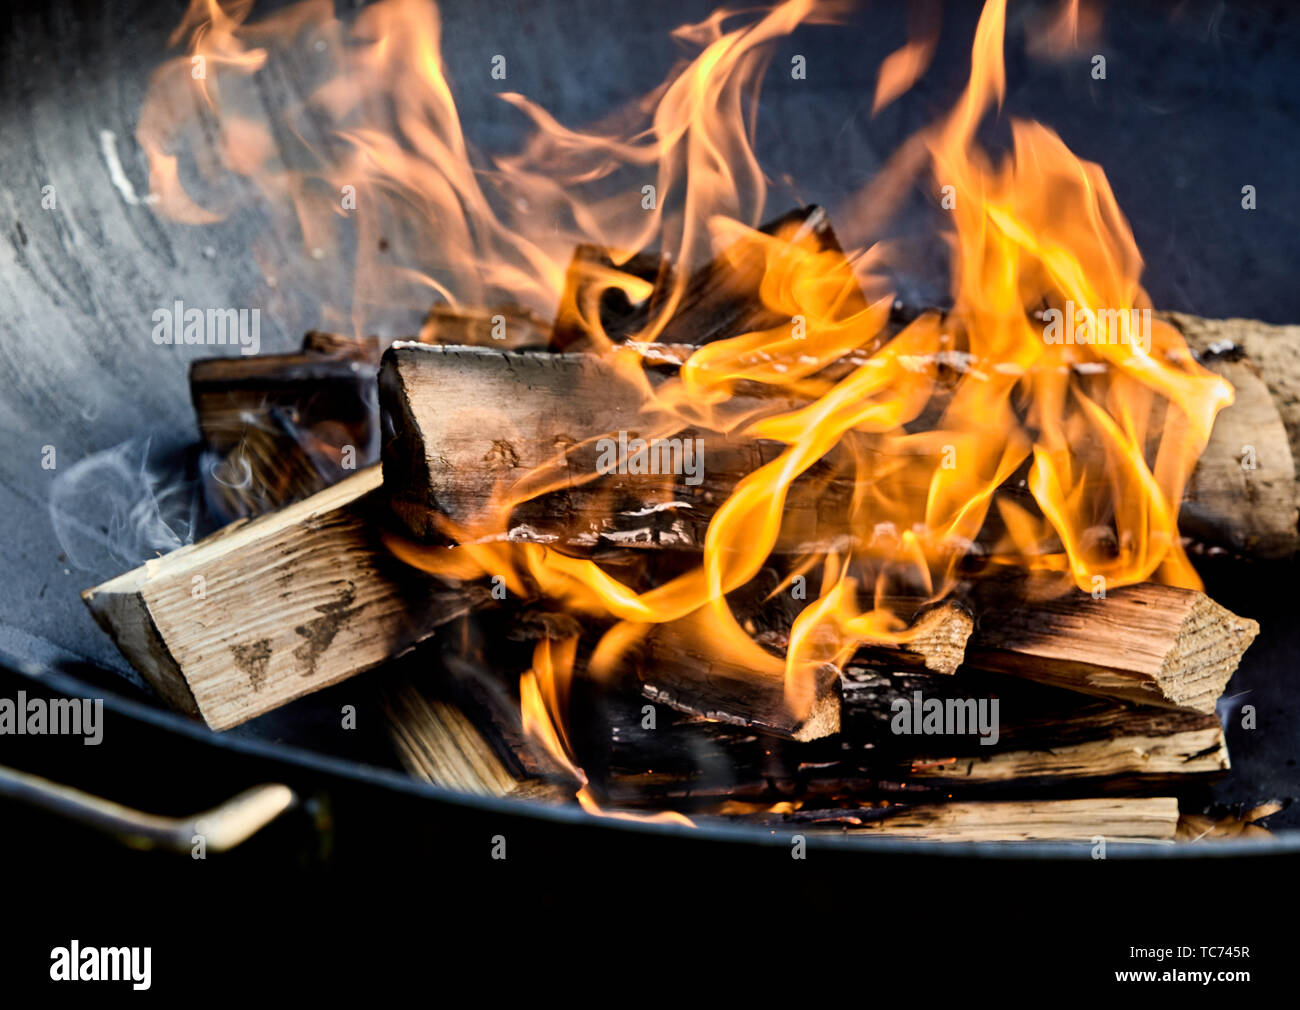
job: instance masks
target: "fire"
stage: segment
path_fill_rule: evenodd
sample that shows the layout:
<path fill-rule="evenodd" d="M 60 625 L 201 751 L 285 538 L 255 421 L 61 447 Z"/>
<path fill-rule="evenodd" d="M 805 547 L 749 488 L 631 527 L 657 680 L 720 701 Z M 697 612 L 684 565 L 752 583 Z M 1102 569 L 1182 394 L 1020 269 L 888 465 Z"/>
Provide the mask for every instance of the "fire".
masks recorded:
<path fill-rule="evenodd" d="M 678 824 L 693 828 L 693 822 L 683 814 L 668 811 L 652 814 L 637 814 L 604 810 L 592 794 L 585 775 L 572 759 L 572 749 L 564 728 L 569 688 L 572 682 L 577 639 L 571 638 L 555 642 L 545 639 L 539 641 L 535 649 L 533 667 L 523 674 L 520 681 L 521 716 L 524 730 L 534 740 L 540 743 L 557 763 L 572 774 L 581 785 L 576 797 L 582 808 L 590 813 L 622 819 Z"/>
<path fill-rule="evenodd" d="M 455 580 L 502 575 L 512 594 L 542 598 L 610 624 L 585 666 L 606 675 L 651 628 L 702 642 L 761 676 L 784 678 L 787 702 L 797 712 L 810 704 L 815 670 L 848 657 L 861 643 L 905 640 L 907 624 L 885 601 L 903 596 L 915 605 L 943 598 L 972 562 L 1053 571 L 1085 592 L 1150 580 L 1198 586 L 1176 529 L 1182 492 L 1220 409 L 1233 400 L 1230 385 L 1197 365 L 1175 330 L 1151 319 L 1139 251 L 1101 168 L 1077 159 L 1054 132 L 1034 122 L 1011 121 L 1011 152 L 997 162 L 978 144 L 977 131 L 1004 99 L 1005 0 L 987 0 L 975 34 L 969 83 L 950 114 L 907 141 L 877 182 L 846 208 L 849 255 L 820 247 L 807 227 L 761 232 L 768 184 L 752 148 L 759 87 L 775 39 L 837 17 L 837 8 L 814 0 L 789 0 L 755 15 L 720 11 L 673 34 L 697 52 L 640 103 L 586 131 L 567 127 L 519 93 L 500 96 L 533 123 L 533 137 L 517 154 L 486 160 L 466 140 L 443 64 L 438 10 L 425 0 L 383 0 L 343 25 L 326 2 L 306 2 L 254 25 L 249 4 L 196 0 L 178 32 L 191 51 L 158 71 L 139 130 L 160 212 L 197 224 L 226 214 L 219 185 L 203 200 L 189 194 L 185 155 L 206 122 L 219 125 L 218 151 L 228 172 L 253 180 L 273 206 L 293 207 L 291 224 L 308 249 L 331 257 L 349 236 L 356 254 L 351 304 L 325 301 L 364 333 L 382 308 L 423 311 L 430 296 L 468 307 L 508 300 L 552 316 L 561 300 L 573 247 L 589 242 L 611 251 L 611 263 L 586 266 L 584 301 L 567 305 L 641 393 L 642 434 L 669 437 L 687 428 L 773 445 L 780 451 L 741 480 L 712 517 L 699 566 L 641 590 L 596 562 L 506 537 L 512 508 L 571 482 L 565 456 L 497 491 L 490 514 L 444 525 L 453 548 L 391 544 L 407 561 Z M 789 559 L 786 579 L 820 573 L 820 588 L 793 626 L 784 658 L 759 645 L 735 617 L 725 597 L 753 580 L 790 536 L 790 504 L 809 498 L 808 473 L 820 465 L 853 479 L 836 546 Z M 880 197 L 912 184 L 943 194 L 951 219 L 951 312 L 925 312 L 895 333 L 891 328 L 890 243 L 878 241 Z M 755 290 L 777 324 L 699 347 L 669 382 L 649 383 L 639 349 L 658 338 L 683 301 L 689 269 L 720 254 L 738 290 Z M 526 728 L 557 761 L 576 769 L 565 716 L 578 642 L 541 643 L 519 686 Z M 300 46 L 321 54 L 325 78 L 276 124 L 251 97 L 250 80 L 287 51 Z M 935 36 L 920 33 L 881 68 L 874 108 L 898 99 L 926 70 Z M 599 331 L 599 298 L 609 289 L 654 305 L 642 330 L 622 345 Z M 299 167 L 279 163 L 272 126 L 296 130 L 320 119 L 330 125 L 328 144 L 304 149 Z M 620 269 L 634 254 L 657 247 L 677 266 L 665 290 Z M 1093 30 L 1088 9 L 1071 0 L 1051 28 L 1064 46 Z M 760 405 L 737 394 L 742 385 L 771 393 Z"/>

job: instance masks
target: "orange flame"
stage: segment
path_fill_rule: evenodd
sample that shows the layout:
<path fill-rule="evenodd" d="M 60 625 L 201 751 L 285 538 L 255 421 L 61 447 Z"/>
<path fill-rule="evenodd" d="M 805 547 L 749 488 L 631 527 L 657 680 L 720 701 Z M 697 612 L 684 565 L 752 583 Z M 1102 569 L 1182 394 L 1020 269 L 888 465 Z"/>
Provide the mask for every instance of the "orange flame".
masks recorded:
<path fill-rule="evenodd" d="M 645 430 L 667 436 L 692 426 L 775 447 L 773 459 L 742 478 L 712 517 L 699 566 L 642 591 L 593 562 L 505 538 L 512 508 L 572 481 L 564 456 L 498 490 L 491 515 L 444 525 L 456 548 L 392 545 L 402 558 L 452 579 L 502 575 L 513 594 L 542 597 L 614 623 L 591 657 L 591 670 L 602 674 L 654 624 L 699 639 L 761 676 L 782 676 L 793 709 L 810 704 L 816 670 L 850 655 L 860 643 L 905 641 L 907 625 L 882 602 L 895 594 L 923 602 L 945 595 L 977 541 L 990 562 L 1059 572 L 1085 590 L 1155 579 L 1188 587 L 1199 584 L 1178 538 L 1177 515 L 1185 483 L 1232 388 L 1197 364 L 1174 329 L 1150 319 L 1137 245 L 1100 167 L 1078 160 L 1054 132 L 1033 122 L 1011 122 L 1012 153 L 996 165 L 977 143 L 977 130 L 1005 95 L 1005 0 L 987 0 L 975 34 L 969 83 L 949 116 L 911 138 L 846 218 L 851 255 L 821 248 L 804 228 L 759 232 L 767 184 L 752 148 L 759 84 L 774 41 L 839 12 L 815 0 L 788 0 L 743 22 L 726 10 L 674 33 L 698 52 L 641 102 L 589 130 L 573 130 L 518 93 L 500 96 L 532 121 L 534 137 L 517 155 L 486 160 L 468 146 L 443 68 L 438 10 L 425 0 L 383 0 L 343 26 L 324 2 L 307 2 L 253 26 L 248 4 L 195 0 L 176 37 L 188 36 L 191 53 L 158 71 L 139 129 L 160 211 L 194 223 L 221 215 L 182 187 L 182 154 L 215 116 L 223 166 L 289 206 L 308 249 L 334 249 L 343 223 L 352 229 L 358 254 L 351 317 L 360 331 L 375 305 L 425 307 L 430 291 L 451 303 L 488 304 L 500 296 L 547 314 L 557 307 L 573 246 L 585 242 L 623 251 L 589 270 L 596 300 L 569 307 L 598 332 L 598 296 L 613 287 L 644 301 L 654 286 L 619 269 L 633 254 L 657 245 L 678 266 L 632 347 L 602 341 L 611 361 L 634 380 Z M 772 656 L 739 624 L 725 597 L 754 579 L 789 533 L 791 506 L 817 496 L 810 475 L 821 465 L 853 479 L 834 542 L 790 563 L 800 573 L 822 568 L 821 590 L 792 627 L 785 657 Z M 893 251 L 877 238 L 879 197 L 924 179 L 951 213 L 951 314 L 925 313 L 896 333 L 889 328 L 893 296 L 880 281 Z M 753 290 L 778 324 L 699 347 L 671 380 L 650 384 L 634 346 L 656 339 L 681 304 L 691 266 L 720 253 L 738 290 Z M 248 81 L 287 49 L 309 42 L 330 70 L 287 119 L 298 137 L 315 118 L 330 123 L 332 147 L 305 145 L 302 167 L 281 166 L 262 105 L 249 99 Z M 575 644 L 542 645 L 520 686 L 528 729 L 558 760 L 573 763 L 563 719 Z M 877 110 L 912 85 L 930 60 L 934 40 L 921 34 L 885 62 L 875 94 Z M 1056 28 L 1076 40 L 1088 19 L 1067 3 Z M 352 216 L 336 197 L 349 188 L 366 213 Z M 760 406 L 737 394 L 742 385 L 772 393 Z M 193 77 L 194 57 L 204 57 L 206 78 Z"/>

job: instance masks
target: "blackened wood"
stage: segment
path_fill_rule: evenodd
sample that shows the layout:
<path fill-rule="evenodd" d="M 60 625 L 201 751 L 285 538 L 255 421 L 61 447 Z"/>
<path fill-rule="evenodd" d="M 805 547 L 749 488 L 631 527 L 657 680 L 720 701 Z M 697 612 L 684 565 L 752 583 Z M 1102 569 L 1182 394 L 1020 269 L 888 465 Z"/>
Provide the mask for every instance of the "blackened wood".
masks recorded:
<path fill-rule="evenodd" d="M 728 250 L 691 275 L 669 320 L 654 338 L 660 342 L 697 345 L 790 324 L 790 317 L 764 304 L 758 289 L 764 274 L 765 250 L 751 244 Z M 790 212 L 762 226 L 761 231 L 806 251 L 838 254 L 847 294 L 840 309 L 844 317 L 866 308 L 867 303 L 859 290 L 823 207 L 813 205 Z M 665 311 L 671 285 L 659 285 L 652 300 L 651 315 Z"/>
<path fill-rule="evenodd" d="M 254 516 L 302 499 L 378 460 L 378 413 L 374 365 L 347 355 L 309 351 L 291 354 L 212 358 L 195 361 L 190 370 L 190 389 L 202 441 L 201 468 L 206 499 L 214 514 L 222 521 Z"/>
<path fill-rule="evenodd" d="M 810 698 L 796 707 L 788 696 L 784 680 L 735 663 L 716 650 L 688 643 L 667 632 L 672 629 L 657 629 L 649 634 L 639 668 L 644 696 L 683 713 L 795 740 L 815 740 L 839 732 L 840 724 L 839 670 L 831 664 L 823 664 L 810 673 Z"/>
<path fill-rule="evenodd" d="M 584 244 L 576 247 L 565 277 L 565 284 L 553 327 L 552 348 L 561 351 L 600 351 L 610 342 L 622 342 L 642 331 L 650 321 L 651 295 L 633 301 L 626 291 L 638 282 L 655 290 L 671 283 L 672 273 L 670 261 L 657 253 L 643 252 L 625 258 L 596 245 Z"/>

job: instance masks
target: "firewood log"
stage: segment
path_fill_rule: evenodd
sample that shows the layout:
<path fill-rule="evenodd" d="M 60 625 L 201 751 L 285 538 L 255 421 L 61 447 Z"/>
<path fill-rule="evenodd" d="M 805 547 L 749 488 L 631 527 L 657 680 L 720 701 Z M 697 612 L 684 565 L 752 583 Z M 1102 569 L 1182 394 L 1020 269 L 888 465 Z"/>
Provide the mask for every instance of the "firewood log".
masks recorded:
<path fill-rule="evenodd" d="M 1158 316 L 1179 330 L 1205 367 L 1224 377 L 1234 386 L 1235 402 L 1220 412 L 1208 443 L 1188 484 L 1179 517 L 1180 531 L 1194 540 L 1252 558 L 1287 559 L 1297 550 L 1297 489 L 1296 452 L 1300 450 L 1300 379 L 1295 362 L 1300 353 L 1300 327 L 1275 327 L 1248 320 L 1213 320 L 1177 313 L 1162 313 Z"/>
<path fill-rule="evenodd" d="M 1099 696 L 1143 704 L 1211 712 L 1243 654 L 1258 633 L 1258 622 L 1237 616 L 1199 591 L 1146 583 L 1109 590 L 1102 599 L 1074 590 L 1061 595 L 1023 602 L 1022 590 L 1009 590 L 1007 581 L 995 579 L 975 584 L 973 609 L 982 616 L 966 648 L 967 664 Z"/>
<path fill-rule="evenodd" d="M 588 726 L 580 746 L 582 761 L 605 798 L 622 804 L 695 803 L 727 798 L 769 802 L 821 796 L 860 798 L 1028 796 L 1069 791 L 1148 793 L 1212 779 L 1229 770 L 1229 759 L 1222 730 L 1215 715 L 1110 702 L 1005 676 L 963 670 L 955 676 L 913 673 L 896 675 L 850 666 L 844 670 L 845 701 L 839 735 L 808 742 L 792 742 L 727 724 L 679 714 L 611 690 L 588 702 L 581 721 Z M 985 744 L 968 707 L 966 732 L 913 733 L 910 711 L 919 694 L 924 701 L 996 702 L 996 742 Z"/>
<path fill-rule="evenodd" d="M 297 698 L 335 683 L 400 654 L 433 634 L 436 628 L 488 601 L 488 591 L 480 587 L 453 589 L 404 565 L 385 550 L 380 540 L 384 509 L 376 494 L 382 478 L 374 466 L 293 505 L 253 520 L 235 522 L 200 542 L 178 549 L 82 594 L 93 615 L 133 665 L 165 700 L 216 729 L 227 729 Z"/>
<path fill-rule="evenodd" d="M 403 674 L 381 688 L 383 709 L 391 738 L 405 766 L 413 775 L 432 784 L 476 795 L 505 796 L 559 801 L 572 797 L 582 783 L 546 753 L 545 749 L 526 737 L 522 728 L 518 699 L 507 696 L 502 686 L 473 671 L 439 670 L 436 678 L 426 672 Z"/>
<path fill-rule="evenodd" d="M 704 643 L 693 642 L 674 634 L 671 625 L 650 630 L 636 659 L 643 695 L 677 711 L 799 741 L 815 740 L 841 731 L 841 672 L 831 664 L 824 664 L 812 674 L 812 698 L 805 706 L 793 706 L 783 679 L 760 673 L 722 655 Z M 892 669 L 928 670 L 951 675 L 959 666 L 973 622 L 963 606 L 949 601 L 925 611 L 913 624 L 909 641 L 896 644 L 867 644 L 854 654 L 854 663 L 882 665 Z M 783 636 L 769 632 L 761 639 L 784 652 Z"/>
<path fill-rule="evenodd" d="M 205 496 L 214 515 L 224 521 L 253 516 L 304 498 L 378 459 L 379 445 L 374 365 L 340 353 L 328 354 L 309 351 L 303 353 L 200 359 L 190 369 L 190 387 L 203 446 L 201 466 Z"/>
<path fill-rule="evenodd" d="M 439 515 L 461 523 L 483 514 L 495 491 L 513 488 L 525 475 L 534 474 L 533 497 L 516 505 L 508 522 L 513 538 L 560 544 L 571 550 L 624 546 L 699 550 L 711 516 L 743 477 L 780 454 L 779 443 L 745 440 L 697 429 L 655 432 L 640 410 L 638 389 L 606 360 L 593 355 L 507 353 L 396 344 L 381 366 L 380 401 L 388 432 L 383 451 L 392 501 L 405 526 L 418 538 L 439 536 Z M 1221 413 L 1205 455 L 1190 479 L 1182 513 L 1189 534 L 1200 542 L 1245 555 L 1272 558 L 1287 556 L 1295 549 L 1295 480 L 1287 436 L 1266 389 L 1246 363 L 1212 363 L 1237 385 L 1237 401 Z M 847 461 L 832 454 L 805 473 L 791 489 L 778 550 L 796 552 L 828 548 L 844 540 L 843 518 L 853 494 L 854 474 Z M 618 472 L 593 478 L 600 456 L 596 441 L 622 432 L 630 439 L 664 437 L 669 455 L 702 446 L 703 457 L 699 475 Z M 646 373 L 652 385 L 672 375 L 670 354 Z M 1026 497 L 1024 490 L 1007 487 L 999 493 Z M 913 492 L 923 500 L 928 488 L 919 485 Z"/>
<path fill-rule="evenodd" d="M 1179 820 L 1178 801 L 1173 797 L 1129 798 L 1114 797 L 1024 802 L 1012 801 L 940 804 L 915 806 L 895 804 L 855 809 L 802 810 L 791 813 L 764 813 L 735 818 L 796 833 L 819 832 L 863 832 L 922 840 L 950 841 L 1066 841 L 1093 842 L 1099 836 L 1110 842 L 1173 842 Z"/>
<path fill-rule="evenodd" d="M 642 691 L 646 697 L 678 711 L 795 740 L 813 740 L 839 732 L 839 669 L 826 663 L 813 672 L 812 697 L 805 712 L 793 712 L 783 678 L 759 673 L 718 656 L 689 648 L 662 635 L 653 635 L 642 666 Z"/>

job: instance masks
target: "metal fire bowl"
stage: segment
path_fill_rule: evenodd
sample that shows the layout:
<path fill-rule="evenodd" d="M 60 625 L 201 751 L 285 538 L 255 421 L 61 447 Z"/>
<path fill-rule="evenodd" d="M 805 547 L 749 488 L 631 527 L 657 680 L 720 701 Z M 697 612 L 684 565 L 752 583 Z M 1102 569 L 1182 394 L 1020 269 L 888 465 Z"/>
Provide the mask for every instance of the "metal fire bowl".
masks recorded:
<path fill-rule="evenodd" d="M 0 226 L 0 419 L 0 513 L 5 519 L 0 639 L 6 697 L 21 688 L 106 697 L 111 727 L 139 744 L 124 756 L 69 747 L 21 748 L 1 738 L 5 763 L 89 790 L 114 762 L 179 748 L 192 774 L 180 777 L 153 761 L 101 783 L 119 801 L 145 809 L 192 811 L 262 781 L 291 781 L 301 796 L 350 785 L 424 826 L 505 822 L 632 846 L 681 842 L 682 828 L 594 820 L 578 812 L 523 803 L 472 799 L 414 782 L 399 771 L 380 732 L 360 732 L 339 743 L 337 687 L 219 737 L 166 710 L 130 687 L 123 662 L 82 606 L 77 593 L 116 571 L 72 569 L 47 514 L 53 473 L 40 466 L 44 445 L 55 445 L 61 466 L 148 433 L 156 451 L 178 450 L 196 439 L 186 380 L 190 359 L 211 349 L 157 347 L 150 340 L 152 310 L 180 298 L 195 304 L 247 306 L 265 286 L 248 250 L 249 221 L 236 219 L 201 230 L 162 221 L 110 174 L 111 146 L 134 193 L 147 192 L 144 158 L 132 139 L 144 89 L 184 5 L 18 0 L 7 9 L 0 45 Z M 1286 5 L 1128 4 L 1108 9 L 1097 51 L 1107 57 L 1107 80 L 1091 79 L 1089 54 L 1054 64 L 1033 63 L 1025 53 L 1021 24 L 1034 10 L 1017 4 L 1009 26 L 1007 116 L 1027 116 L 1050 124 L 1081 157 L 1104 164 L 1147 260 L 1146 284 L 1156 306 L 1214 316 L 1300 322 L 1300 233 L 1293 225 L 1299 185 L 1291 169 L 1300 115 L 1293 84 L 1300 70 L 1300 13 Z M 760 157 L 774 182 L 770 209 L 814 201 L 833 208 L 863 184 L 905 137 L 951 105 L 967 72 L 975 11 L 959 4 L 945 11 L 940 50 L 920 87 L 874 120 L 870 115 L 875 68 L 906 35 L 903 13 L 874 6 L 841 27 L 808 27 L 776 46 L 757 129 Z M 508 88 L 537 99 L 566 123 L 581 124 L 656 85 L 677 55 L 667 30 L 708 14 L 708 3 L 534 3 L 444 2 L 444 52 L 469 138 L 484 151 L 512 150 L 523 123 L 495 94 Z M 1246 807 L 1299 793 L 1300 693 L 1293 684 L 1300 626 L 1293 618 L 1294 568 L 1206 566 L 1207 588 L 1225 605 L 1260 620 L 1263 630 L 1228 689 L 1227 730 L 1234 768 L 1202 801 Z M 1088 848 L 1069 845 L 943 845 L 849 836 L 811 839 L 813 847 L 919 856 L 1087 859 Z M 1300 816 L 1294 806 L 1273 817 L 1270 842 L 1187 847 L 1114 846 L 1110 855 L 1167 860 L 1292 853 L 1300 849 Z M 287 351 L 320 319 L 315 307 L 289 295 L 263 309 L 262 351 Z M 787 843 L 769 830 L 702 828 L 691 839 L 750 848 Z M 901 293 L 915 304 L 942 293 L 941 277 L 901 277 Z M 281 77 L 264 84 L 268 104 L 290 99 L 294 83 Z M 1256 706 L 1258 729 L 1245 731 L 1233 711 L 1245 702 Z M 797 53 L 806 56 L 807 79 L 794 81 L 783 70 Z M 491 57 L 508 54 L 508 81 L 489 77 Z M 1258 210 L 1241 209 L 1241 186 L 1256 186 Z M 922 195 L 903 223 L 935 212 Z M 43 187 L 53 185 L 57 203 L 42 207 Z"/>

